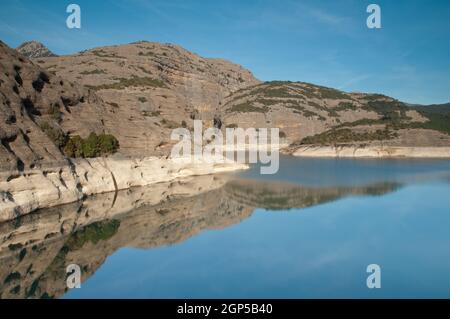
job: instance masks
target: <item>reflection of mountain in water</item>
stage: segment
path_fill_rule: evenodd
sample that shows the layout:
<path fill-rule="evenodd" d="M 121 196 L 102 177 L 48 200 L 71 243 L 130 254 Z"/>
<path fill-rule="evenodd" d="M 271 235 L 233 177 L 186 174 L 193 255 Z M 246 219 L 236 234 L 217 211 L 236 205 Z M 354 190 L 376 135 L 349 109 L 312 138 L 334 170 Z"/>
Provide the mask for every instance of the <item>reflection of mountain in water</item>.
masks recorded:
<path fill-rule="evenodd" d="M 224 188 L 228 198 L 247 206 L 263 208 L 274 210 L 279 210 L 293 208 L 302 208 L 320 204 L 330 202 L 349 195 L 382 195 L 396 190 L 401 185 L 397 183 L 381 183 L 364 187 L 299 187 L 298 185 L 282 183 L 264 183 L 247 180 L 239 180 L 228 183 Z"/>
<path fill-rule="evenodd" d="M 224 176 L 202 176 L 175 182 L 128 190 L 115 194 L 105 194 L 86 199 L 86 201 L 42 211 L 0 225 L 0 298 L 24 298 L 60 297 L 65 293 L 66 265 L 77 264 L 82 268 L 82 277 L 83 281 L 90 277 L 104 262 L 106 258 L 120 248 L 126 246 L 130 247 L 149 248 L 179 243 L 197 234 L 203 230 L 222 228 L 238 223 L 252 214 L 254 208 L 285 209 L 296 207 L 301 208 L 328 202 L 350 195 L 380 195 L 396 190 L 401 185 L 388 183 L 361 187 L 341 187 L 315 188 L 289 184 L 260 182 L 249 180 L 230 180 Z"/>

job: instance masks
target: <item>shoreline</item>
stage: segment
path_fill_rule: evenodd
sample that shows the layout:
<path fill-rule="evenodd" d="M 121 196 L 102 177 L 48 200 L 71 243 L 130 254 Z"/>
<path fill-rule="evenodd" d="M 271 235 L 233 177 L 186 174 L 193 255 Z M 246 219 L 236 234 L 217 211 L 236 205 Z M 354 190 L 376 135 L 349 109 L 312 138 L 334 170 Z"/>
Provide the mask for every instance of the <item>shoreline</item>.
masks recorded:
<path fill-rule="evenodd" d="M 298 157 L 314 157 L 337 158 L 377 158 L 381 159 L 386 158 L 402 158 L 406 159 L 410 158 L 437 159 L 450 159 L 450 147 L 413 147 L 391 146 L 314 146 L 310 145 L 297 148 L 294 151 L 288 152 L 292 155 Z"/>
<path fill-rule="evenodd" d="M 17 175 L 7 171 L 0 172 L 0 222 L 9 221 L 43 208 L 48 208 L 76 202 L 92 195 L 119 191 L 135 187 L 146 186 L 166 182 L 170 182 L 185 177 L 215 174 L 247 169 L 247 165 L 229 161 L 220 164 L 210 163 L 205 161 L 193 162 L 181 159 L 176 160 L 157 157 L 148 157 L 140 159 L 135 159 L 108 157 L 110 158 L 71 159 L 64 165 L 46 168 L 29 170 Z"/>
<path fill-rule="evenodd" d="M 65 165 L 58 164 L 53 167 L 45 167 L 24 171 L 19 174 L 9 171 L 0 171 L 0 222 L 12 220 L 40 209 L 53 207 L 72 203 L 96 194 L 107 193 L 166 182 L 174 181 L 181 178 L 237 171 L 249 168 L 247 164 L 240 164 L 225 158 L 223 163 L 212 163 L 204 159 L 193 161 L 186 159 L 170 159 L 162 157 L 149 157 L 137 159 L 114 157 L 87 159 L 68 159 Z M 310 146 L 302 146 L 294 150 L 280 149 L 283 153 L 298 157 L 325 158 L 363 158 L 384 159 L 389 158 L 406 159 L 411 158 L 434 159 L 450 159 L 450 147 L 407 147 L 385 146 Z M 255 148 L 247 146 L 247 150 Z"/>

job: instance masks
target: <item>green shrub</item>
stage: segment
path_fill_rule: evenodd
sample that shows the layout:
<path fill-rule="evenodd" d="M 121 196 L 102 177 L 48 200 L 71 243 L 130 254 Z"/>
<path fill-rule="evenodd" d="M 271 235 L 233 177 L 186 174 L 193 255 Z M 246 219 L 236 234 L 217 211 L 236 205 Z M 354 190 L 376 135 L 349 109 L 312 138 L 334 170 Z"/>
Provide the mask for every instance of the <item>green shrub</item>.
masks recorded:
<path fill-rule="evenodd" d="M 85 71 L 79 73 L 82 75 L 92 75 L 105 74 L 107 73 L 103 70 L 96 69 L 91 71 Z"/>
<path fill-rule="evenodd" d="M 258 107 L 251 104 L 253 103 L 249 102 L 245 102 L 233 106 L 229 111 L 230 112 L 237 112 L 241 113 L 252 112 L 266 113 L 268 111 L 268 107 L 264 106 L 265 107 Z"/>
<path fill-rule="evenodd" d="M 64 152 L 66 156 L 75 158 L 82 157 L 83 157 L 83 140 L 80 136 L 76 135 L 76 136 L 71 137 L 67 143 L 64 148 Z"/>
<path fill-rule="evenodd" d="M 148 111 L 144 110 L 146 111 L 142 111 L 142 115 L 146 117 L 157 117 L 161 115 L 161 112 L 159 111 Z"/>
<path fill-rule="evenodd" d="M 302 112 L 303 116 L 304 116 L 308 118 L 312 118 L 316 116 L 320 116 L 316 113 L 308 110 L 305 110 Z"/>
<path fill-rule="evenodd" d="M 369 101 L 367 105 L 368 108 L 382 116 L 382 119 L 390 121 L 394 123 L 398 122 L 402 120 L 406 120 L 410 119 L 406 117 L 406 111 L 410 110 L 404 103 L 397 101 L 375 100 L 373 101 Z"/>
<path fill-rule="evenodd" d="M 352 110 L 357 110 L 357 106 L 354 104 L 350 102 L 340 102 L 334 109 L 335 112 L 341 111 Z"/>
<path fill-rule="evenodd" d="M 98 50 L 92 50 L 91 53 L 96 56 L 103 58 L 120 58 L 125 59 L 125 57 L 116 55 L 115 53 L 109 53 L 101 49 L 96 49 Z"/>
<path fill-rule="evenodd" d="M 91 158 L 95 157 L 98 153 L 98 137 L 95 133 L 91 133 L 88 137 L 82 144 L 82 147 L 83 157 Z"/>
<path fill-rule="evenodd" d="M 283 100 L 278 100 L 268 99 L 260 98 L 255 101 L 266 106 L 270 106 L 278 104 L 284 102 Z"/>
<path fill-rule="evenodd" d="M 323 87 L 319 87 L 319 92 L 322 98 L 327 99 L 348 99 L 349 97 L 346 93 L 339 91 L 335 89 Z"/>
<path fill-rule="evenodd" d="M 148 74 L 152 74 L 153 73 L 149 70 L 148 70 L 141 66 L 137 66 L 138 69 L 140 70 L 144 73 Z"/>
<path fill-rule="evenodd" d="M 110 84 L 106 84 L 98 86 L 90 86 L 88 87 L 94 90 L 99 90 L 112 89 L 121 90 L 130 87 L 148 87 L 165 88 L 167 87 L 164 82 L 158 79 L 154 79 L 147 77 L 138 77 L 134 76 L 130 78 L 116 78 L 117 82 Z"/>
<path fill-rule="evenodd" d="M 169 120 L 167 120 L 163 118 L 161 121 L 162 124 L 166 127 L 170 129 L 174 129 L 179 128 L 179 124 L 173 121 Z"/>
<path fill-rule="evenodd" d="M 119 105 L 117 103 L 113 102 L 108 102 L 108 104 L 115 108 L 119 108 Z"/>
<path fill-rule="evenodd" d="M 417 110 L 420 114 L 429 120 L 425 122 L 411 122 L 411 119 L 405 114 L 409 110 L 414 110 L 414 108 L 410 108 L 403 103 L 398 101 L 386 100 L 378 100 L 375 98 L 381 98 L 385 99 L 385 97 L 381 95 L 370 95 L 367 99 L 369 100 L 368 105 L 363 108 L 365 108 L 376 112 L 382 117 L 379 119 L 363 119 L 352 122 L 343 123 L 336 128 L 351 127 L 362 125 L 370 125 L 383 124 L 394 130 L 407 129 L 428 129 L 438 131 L 442 133 L 450 134 L 450 116 L 427 111 L 423 109 Z"/>
<path fill-rule="evenodd" d="M 17 272 L 13 272 L 9 274 L 4 281 L 5 284 L 7 284 L 11 282 L 11 281 L 20 280 L 21 278 L 21 274 Z"/>
<path fill-rule="evenodd" d="M 426 122 L 421 122 L 403 123 L 399 124 L 394 128 L 398 129 L 415 128 L 428 129 L 438 131 L 446 134 L 450 134 L 450 116 L 439 114 L 434 113 L 420 112 L 420 113 L 429 120 Z"/>
<path fill-rule="evenodd" d="M 67 142 L 68 138 L 66 134 L 59 128 L 52 126 L 47 122 L 42 122 L 44 123 L 41 123 L 40 127 L 42 130 L 58 148 L 62 149 L 65 145 Z"/>
<path fill-rule="evenodd" d="M 49 109 L 49 113 L 51 116 L 55 121 L 60 122 L 61 120 L 61 116 L 62 114 L 60 110 L 60 106 L 59 103 L 54 103 L 56 104 L 51 104 L 50 108 Z"/>
<path fill-rule="evenodd" d="M 140 51 L 138 54 L 140 56 L 150 56 L 152 57 L 156 55 L 152 52 L 150 51 L 143 53 L 145 52 Z"/>
<path fill-rule="evenodd" d="M 20 293 L 21 286 L 19 285 L 15 286 L 12 290 L 11 288 L 10 293 L 11 293 L 16 295 Z"/>
<path fill-rule="evenodd" d="M 99 142 L 100 152 L 103 153 L 108 154 L 116 152 L 119 147 L 119 143 L 117 139 L 112 135 L 108 134 L 101 134 L 98 138 L 99 140 L 98 144 Z"/>
<path fill-rule="evenodd" d="M 392 139 L 398 136 L 397 133 L 389 131 L 388 129 L 378 130 L 371 132 L 358 133 L 353 131 L 350 129 L 333 129 L 328 131 L 318 134 L 311 136 L 306 137 L 299 143 L 302 144 L 327 145 L 333 145 L 343 143 L 347 143 L 367 141 L 376 141 L 387 140 Z"/>
<path fill-rule="evenodd" d="M 115 153 L 119 148 L 119 143 L 117 139 L 112 135 L 108 134 L 102 134 L 98 135 L 95 133 L 91 133 L 88 138 L 84 139 L 79 136 L 74 136 L 70 138 L 64 148 L 64 152 L 66 156 L 73 157 L 77 157 L 90 158 L 102 156 Z"/>

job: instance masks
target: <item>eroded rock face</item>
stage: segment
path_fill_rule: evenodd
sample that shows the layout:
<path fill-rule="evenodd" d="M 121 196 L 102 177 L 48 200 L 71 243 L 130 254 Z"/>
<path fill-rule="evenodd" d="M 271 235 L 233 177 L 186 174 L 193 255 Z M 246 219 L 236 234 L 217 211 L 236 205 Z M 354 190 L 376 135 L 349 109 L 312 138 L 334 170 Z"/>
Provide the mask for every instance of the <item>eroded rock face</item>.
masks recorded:
<path fill-rule="evenodd" d="M 207 174 L 225 170 L 243 168 L 232 164 L 226 167 L 191 165 L 171 162 L 154 156 L 167 156 L 173 145 L 169 138 L 173 128 L 184 127 L 191 129 L 194 119 L 203 119 L 205 127 L 214 126 L 223 130 L 227 127 L 278 127 L 282 132 L 282 144 L 291 144 L 291 153 L 304 146 L 302 142 L 304 138 L 317 136 L 309 143 L 328 143 L 329 136 L 320 134 L 330 132 L 338 138 L 347 138 L 353 146 L 355 137 L 362 149 L 373 142 L 393 147 L 412 146 L 450 146 L 450 136 L 434 129 L 423 129 L 429 120 L 421 111 L 408 108 L 400 102 L 382 95 L 347 93 L 306 83 L 278 82 L 260 83 L 248 70 L 224 60 L 203 58 L 175 45 L 146 42 L 92 49 L 72 56 L 36 58 L 31 61 L 0 42 L 0 220 L 9 220 L 40 208 L 72 202 L 89 195 L 160 182 L 194 174 Z M 91 133 L 111 133 L 119 140 L 120 148 L 117 158 L 81 160 L 69 160 L 61 153 L 62 141 L 66 135 L 87 137 Z"/>
<path fill-rule="evenodd" d="M 100 133 L 108 130 L 104 125 L 104 118 L 108 116 L 108 106 L 91 91 L 83 87 L 76 85 L 41 68 L 4 44 L 0 42 L 0 170 L 9 170 L 14 175 L 35 167 L 55 166 L 63 162 L 64 158 L 60 148 L 65 133 L 87 136 L 90 132 Z"/>
<path fill-rule="evenodd" d="M 51 57 L 55 57 L 57 56 L 41 43 L 36 41 L 27 41 L 29 42 L 25 42 L 15 49 L 19 52 L 19 53 L 26 57 L 31 59 L 34 58 Z"/>
<path fill-rule="evenodd" d="M 49 167 L 42 170 L 36 169 L 26 171 L 22 174 L 12 176 L 7 172 L 0 173 L 0 222 L 14 219 L 39 209 L 74 202 L 84 197 L 100 193 L 113 192 L 134 187 L 143 186 L 175 180 L 179 178 L 217 173 L 247 168 L 246 165 L 229 162 L 221 164 L 209 163 L 204 160 L 194 163 L 189 160 L 178 159 L 174 160 L 154 157 L 139 159 L 115 158 L 105 158 L 70 160 L 68 165 Z"/>
<path fill-rule="evenodd" d="M 21 168 L 41 162 L 51 157 L 53 161 L 62 159 L 58 147 L 58 139 L 51 144 L 36 127 L 47 123 L 58 132 L 87 136 L 91 131 L 111 133 L 118 139 L 121 153 L 129 157 L 166 156 L 174 144 L 170 137 L 172 129 L 182 127 L 192 129 L 194 119 L 204 120 L 204 127 L 280 128 L 283 145 L 292 145 L 293 150 L 300 145 L 329 145 L 358 142 L 369 146 L 374 141 L 393 146 L 450 146 L 450 135 L 445 132 L 444 118 L 431 125 L 429 117 L 420 109 L 410 107 L 389 97 L 377 94 L 349 93 L 308 83 L 281 81 L 260 83 L 251 73 L 240 66 L 223 60 L 203 58 L 176 45 L 142 41 L 126 45 L 101 47 L 68 56 L 35 58 L 31 63 L 23 57 L 16 56 L 2 44 L 4 72 L 2 109 L 4 114 L 0 134 L 2 140 L 3 166 Z M 25 110 L 25 122 L 29 119 L 37 125 L 18 126 L 18 104 Z M 56 81 L 61 83 L 62 89 L 57 92 Z M 15 93 L 20 99 L 13 99 Z M 437 116 L 446 116 L 440 112 Z"/>
<path fill-rule="evenodd" d="M 41 208 L 70 203 L 89 195 L 173 180 L 180 177 L 208 174 L 246 167 L 228 162 L 224 165 L 194 164 L 146 156 L 150 154 L 161 154 L 157 148 L 170 148 L 168 141 L 174 120 L 157 116 L 162 123 L 155 122 L 147 113 L 128 102 L 131 96 L 136 96 L 142 105 L 151 99 L 176 100 L 163 103 L 167 115 L 191 119 L 208 114 L 207 109 L 200 110 L 193 105 L 206 105 L 210 112 L 224 95 L 256 81 L 250 73 L 239 66 L 220 60 L 207 60 L 175 46 L 146 43 L 92 50 L 73 57 L 53 57 L 46 60 L 56 59 L 62 70 L 68 68 L 68 73 L 61 72 L 62 77 L 53 74 L 51 66 L 46 69 L 36 65 L 40 60 L 31 61 L 0 42 L 0 141 L 0 221 L 10 220 Z M 68 159 L 62 154 L 63 142 L 67 135 L 87 137 L 91 133 L 114 133 L 121 146 L 119 155 L 113 158 L 102 158 L 83 160 Z M 96 73 L 77 66 L 85 63 L 90 69 L 94 64 L 107 65 L 107 75 L 96 81 Z M 71 66 L 85 76 L 85 82 L 71 76 Z M 67 79 L 84 83 L 90 88 L 71 82 Z M 123 102 L 117 113 L 117 106 L 122 98 Z M 149 93 L 148 100 L 143 96 L 139 93 Z M 109 93 L 114 97 L 104 102 Z M 150 59 L 154 54 L 158 58 Z"/>
<path fill-rule="evenodd" d="M 112 107 L 110 120 L 106 119 L 105 124 L 119 140 L 122 153 L 133 156 L 167 154 L 171 147 L 170 134 L 173 128 L 183 127 L 192 128 L 194 119 L 204 120 L 205 126 L 213 126 L 214 118 L 220 108 L 225 97 L 240 89 L 260 83 L 249 71 L 240 66 L 224 60 L 203 58 L 176 45 L 142 41 L 127 45 L 100 47 L 70 56 L 36 59 L 39 65 L 70 81 L 90 88 Z"/>

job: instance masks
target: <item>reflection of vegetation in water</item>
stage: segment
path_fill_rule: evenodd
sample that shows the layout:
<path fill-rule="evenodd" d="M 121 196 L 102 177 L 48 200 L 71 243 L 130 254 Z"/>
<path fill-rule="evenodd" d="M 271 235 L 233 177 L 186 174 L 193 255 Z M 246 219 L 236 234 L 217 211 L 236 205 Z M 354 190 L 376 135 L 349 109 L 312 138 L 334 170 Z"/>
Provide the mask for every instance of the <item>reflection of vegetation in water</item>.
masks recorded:
<path fill-rule="evenodd" d="M 26 295 L 27 298 L 34 297 L 39 286 L 39 282 L 44 276 L 57 279 L 66 277 L 66 258 L 69 252 L 72 252 L 82 248 L 88 242 L 96 244 L 100 241 L 112 238 L 117 232 L 121 222 L 117 220 L 108 220 L 91 224 L 77 231 L 70 236 L 54 259 L 41 276 L 34 281 L 31 286 Z M 54 297 L 45 292 L 41 296 L 41 298 L 52 298 Z"/>
<path fill-rule="evenodd" d="M 138 246 L 149 247 L 156 247 L 183 241 L 206 228 L 223 228 L 238 222 L 250 216 L 254 208 L 258 207 L 276 211 L 293 208 L 303 208 L 333 201 L 346 196 L 359 195 L 382 195 L 395 190 L 402 185 L 395 183 L 383 183 L 366 186 L 310 187 L 299 185 L 264 181 L 240 180 L 232 180 L 216 190 L 191 197 L 175 199 L 155 205 L 142 206 L 118 220 L 107 220 L 93 223 L 78 230 L 64 239 L 61 232 L 51 232 L 52 236 L 44 236 L 47 232 L 43 233 L 43 244 L 33 243 L 33 248 L 28 250 L 20 243 L 12 243 L 7 246 L 17 260 L 23 259 L 31 262 L 26 270 L 24 264 L 5 273 L 6 281 L 0 292 L 4 296 L 35 298 L 50 298 L 62 296 L 65 290 L 66 266 L 71 263 L 76 263 L 82 268 L 83 280 L 93 274 L 111 252 L 131 242 L 136 243 L 133 236 L 137 234 L 145 234 L 145 242 L 141 242 Z M 117 236 L 118 240 L 109 240 L 117 234 L 121 225 L 120 232 L 129 234 Z M 42 263 L 39 258 L 34 258 L 42 253 L 42 258 L 50 258 Z M 202 203 L 206 208 L 199 211 L 197 203 Z M 105 207 L 101 205 L 90 203 L 95 207 Z M 15 229 L 13 224 L 9 224 L 10 229 Z M 98 217 L 104 211 L 94 214 Z M 26 228 L 27 218 L 23 220 Z"/>
<path fill-rule="evenodd" d="M 402 185 L 395 183 L 384 183 L 363 187 L 335 187 L 319 188 L 273 183 L 258 184 L 251 181 L 236 181 L 227 184 L 227 193 L 234 199 L 246 205 L 273 210 L 308 207 L 333 201 L 348 195 L 370 195 L 379 196 L 394 191 Z"/>
<path fill-rule="evenodd" d="M 121 223 L 117 220 L 112 220 L 110 221 L 105 221 L 99 222 L 89 225 L 78 231 L 73 234 L 67 241 L 65 246 L 71 251 L 79 249 L 83 246 L 88 242 L 95 244 L 102 240 L 106 240 L 112 237 L 117 231 Z"/>

